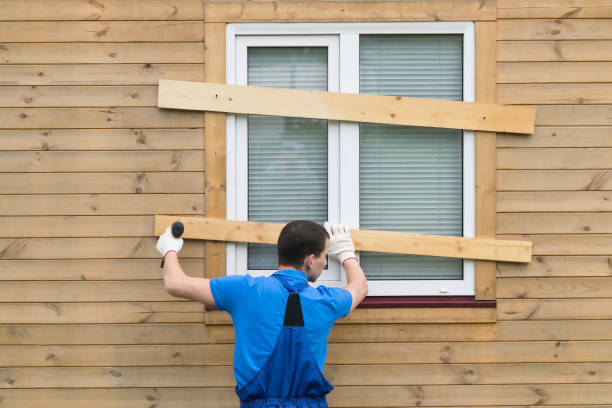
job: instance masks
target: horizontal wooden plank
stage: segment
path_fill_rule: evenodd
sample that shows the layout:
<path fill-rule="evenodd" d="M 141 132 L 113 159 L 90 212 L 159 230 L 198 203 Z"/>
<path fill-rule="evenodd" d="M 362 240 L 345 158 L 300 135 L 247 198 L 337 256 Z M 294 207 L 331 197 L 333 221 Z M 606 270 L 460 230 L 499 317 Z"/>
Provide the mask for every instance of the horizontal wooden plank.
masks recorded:
<path fill-rule="evenodd" d="M 403 125 L 407 125 L 521 133 L 532 133 L 535 113 L 535 109 L 530 107 L 501 106 L 493 104 L 378 95 L 355 94 L 219 84 L 207 82 L 174 81 L 161 79 L 159 83 L 158 107 L 166 108 L 283 116 Z M 260 100 L 275 100 L 275 104 L 261 104 Z"/>
<path fill-rule="evenodd" d="M 24 238 L 16 239 L 4 238 L 0 239 L 0 259 L 76 259 L 99 258 L 161 258 L 155 247 L 157 239 L 153 237 L 142 237 L 140 238 Z M 180 257 L 189 258 L 203 258 L 204 254 L 202 243 L 194 240 L 185 241 Z M 161 273 L 159 269 L 155 269 L 150 273 Z"/>
<path fill-rule="evenodd" d="M 474 21 L 495 20 L 496 12 L 495 2 L 491 0 L 484 0 L 480 2 L 473 0 L 468 0 L 458 3 L 447 0 L 417 1 L 406 2 L 389 0 L 381 1 L 310 1 L 306 2 L 282 0 L 278 1 L 267 0 L 251 2 L 225 0 L 223 1 L 208 1 L 204 3 L 204 16 L 206 22 L 310 22 L 389 21 L 459 21 L 470 20 Z"/>
<path fill-rule="evenodd" d="M 499 148 L 497 151 L 497 167 L 500 169 L 607 169 L 612 161 L 612 148 L 577 148 Z"/>
<path fill-rule="evenodd" d="M 196 21 L 86 21 L 30 22 L 14 22 L 4 21 L 0 27 L 0 42 L 10 42 L 14 43 L 27 42 L 138 42 L 142 41 L 153 42 L 180 42 L 203 41 L 203 22 Z"/>
<path fill-rule="evenodd" d="M 0 368 L 0 374 L 11 380 L 0 384 L 0 388 L 8 389 L 13 388 L 122 388 L 145 387 L 214 387 L 223 386 L 230 387 L 235 384 L 232 366 L 216 366 L 200 367 L 188 366 L 186 367 L 109 367 L 81 368 L 65 367 L 41 368 Z"/>
<path fill-rule="evenodd" d="M 473 322 L 477 323 L 488 322 L 495 322 L 495 309 L 491 308 L 442 308 L 360 308 L 352 311 L 348 317 L 338 320 L 337 324 L 368 323 L 376 324 L 381 323 L 461 323 Z M 208 311 L 206 317 L 206 325 L 219 324 L 231 324 L 232 321 L 229 313 L 221 311 Z"/>
<path fill-rule="evenodd" d="M 577 408 L 609 408 L 610 405 L 591 405 L 609 403 L 607 398 L 611 390 L 610 384 L 572 384 L 568 385 L 527 384 L 523 385 L 430 385 L 422 386 L 414 385 L 392 386 L 341 386 L 332 391 L 328 399 L 330 406 L 347 407 L 390 407 L 425 406 L 435 408 L 447 407 L 478 406 L 516 408 L 540 405 L 544 402 L 550 402 L 549 407 L 558 408 L 566 402 Z M 91 408 L 100 408 L 107 407 L 121 400 L 122 408 L 142 408 L 149 407 L 153 401 L 160 406 L 172 408 L 192 408 L 201 407 L 202 401 L 215 401 L 215 407 L 224 408 L 237 407 L 238 401 L 232 387 L 222 388 L 163 388 L 141 388 L 75 389 L 9 389 L 1 391 L 6 403 L 12 408 L 47 408 L 60 405 L 81 406 L 81 401 L 88 401 L 87 406 Z"/>
<path fill-rule="evenodd" d="M 345 324 L 335 325 L 332 329 L 329 339 L 331 343 L 390 342 L 435 341 L 492 341 L 495 336 L 495 323 L 486 323 L 420 324 Z M 217 343 L 234 343 L 234 328 L 230 325 L 206 325 L 208 335 Z"/>
<path fill-rule="evenodd" d="M 584 106 L 586 105 L 563 106 L 544 105 L 538 108 L 536 118 L 536 125 L 549 126 L 607 126 L 612 125 L 612 106 L 608 105 Z"/>
<path fill-rule="evenodd" d="M 498 298 L 545 299 L 606 298 L 612 297 L 612 283 L 608 277 L 548 277 L 544 278 L 497 278 L 498 291 L 497 294 Z"/>
<path fill-rule="evenodd" d="M 497 40 L 597 40 L 612 39 L 612 20 L 608 19 L 588 19 L 523 19 L 499 20 L 497 26 Z"/>
<path fill-rule="evenodd" d="M 156 63 L 196 63 L 200 64 L 204 62 L 202 42 L 164 43 L 150 43 L 140 42 L 138 43 L 8 43 L 0 44 L 0 64 L 63 64 L 108 63 L 112 64 L 133 63 L 151 64 Z"/>
<path fill-rule="evenodd" d="M 608 191 L 553 191 L 549 192 L 497 192 L 497 212 L 580 212 L 603 211 L 612 211 L 612 193 Z"/>
<path fill-rule="evenodd" d="M 497 234 L 591 234 L 612 233 L 612 213 L 536 213 L 529 214 L 513 213 L 501 213 L 497 215 Z"/>
<path fill-rule="evenodd" d="M 497 143 L 498 147 L 612 147 L 612 127 L 606 126 L 590 126 L 586 127 L 536 127 L 534 134 L 524 137 L 518 137 L 513 134 L 505 134 L 501 133 L 497 135 Z M 546 107 L 542 107 L 539 109 L 546 109 Z"/>
<path fill-rule="evenodd" d="M 203 81 L 204 64 L 160 64 L 143 63 L 139 64 L 81 64 L 59 65 L 0 65 L 0 85 L 157 85 L 159 80 L 163 78 L 191 81 Z"/>
<path fill-rule="evenodd" d="M 17 0 L 0 0 L 0 7 L 2 20 L 201 20 L 203 16 L 202 2 L 198 0 L 174 0 L 170 3 L 165 0 L 132 0 L 128 2 L 121 0 L 98 0 L 91 2 L 86 2 L 79 0 L 31 0 L 24 2 Z"/>
<path fill-rule="evenodd" d="M 158 344 L 205 344 L 214 340 L 208 333 L 207 328 L 200 323 L 186 324 L 146 324 L 67 325 L 0 325 L 0 345 L 58 345 L 81 344 L 101 345 Z"/>
<path fill-rule="evenodd" d="M 204 152 L 197 150 L 175 151 L 84 151 L 42 151 L 28 152 L 18 151 L 0 152 L 0 171 L 5 172 L 99 172 L 119 171 L 123 172 L 172 171 L 204 171 Z M 175 176 L 180 178 L 180 173 Z"/>
<path fill-rule="evenodd" d="M 353 230 L 351 234 L 356 250 L 364 250 L 378 252 L 398 253 L 476 259 L 504 260 L 518 262 L 528 262 L 531 257 L 530 244 L 526 242 L 505 242 L 489 239 L 481 239 L 402 233 L 385 231 L 363 230 Z M 156 215 L 155 224 L 155 234 L 160 234 L 177 219 L 183 222 L 185 226 L 184 238 L 205 239 L 219 241 L 229 241 L 276 244 L 281 230 L 285 224 L 264 223 L 244 221 L 232 221 L 209 218 L 180 218 Z"/>
<path fill-rule="evenodd" d="M 498 299 L 497 304 L 498 320 L 563 320 L 570 319 L 574 320 L 597 319 L 612 319 L 612 311 L 609 306 L 611 299 L 604 298 L 602 299 Z"/>
<path fill-rule="evenodd" d="M 571 40 L 566 40 L 562 41 L 497 41 L 497 61 L 525 61 L 529 62 L 546 61 L 612 61 L 612 41 L 608 40 L 593 40 L 589 41 Z"/>
<path fill-rule="evenodd" d="M 546 340 L 565 341 L 576 340 L 593 341 L 612 340 L 612 320 L 554 320 L 552 321 L 498 321 L 496 325 L 496 341 L 533 341 Z"/>
<path fill-rule="evenodd" d="M 152 272 L 158 270 L 160 263 L 159 259 L 68 259 L 56 260 L 52 259 L 42 260 L 0 260 L 0 281 L 15 280 L 25 281 L 54 280 L 68 281 L 73 280 L 96 280 L 100 281 L 109 280 L 127 280 L 154 279 L 159 278 L 159 275 L 153 277 Z M 198 277 L 204 277 L 204 259 L 191 259 L 181 257 L 181 264 L 187 275 Z"/>
<path fill-rule="evenodd" d="M 497 185 L 498 191 L 534 191 L 557 190 L 597 190 L 601 191 L 608 190 L 612 190 L 612 172 L 609 170 L 497 170 Z"/>
<path fill-rule="evenodd" d="M 137 193 L 149 194 L 154 193 L 204 193 L 204 172 L 182 172 L 178 174 L 174 172 L 140 172 L 138 173 L 0 173 L 0 183 L 3 187 L 2 194 L 56 194 L 112 193 L 116 194 Z"/>
<path fill-rule="evenodd" d="M 498 84 L 511 83 L 578 83 L 601 82 L 609 82 L 611 78 L 612 62 L 522 62 L 518 63 L 512 62 L 499 62 L 497 65 L 497 80 Z"/>
<path fill-rule="evenodd" d="M 233 358 L 233 345 L 199 345 L 169 344 L 167 345 L 103 345 L 31 346 L 0 346 L 0 358 L 3 362 L 3 367 L 12 367 L 77 366 L 83 367 L 106 366 L 181 366 L 204 365 L 231 365 Z M 182 306 L 190 303 L 181 303 Z"/>
<path fill-rule="evenodd" d="M 5 228 L 0 229 L 0 237 L 11 238 L 50 237 L 137 237 L 148 236 L 152 234 L 154 219 L 149 216 L 43 216 L 29 217 L 17 216 L 15 217 L 0 217 L 0 222 Z"/>
<path fill-rule="evenodd" d="M 106 281 L 102 282 L 90 281 L 77 281 L 63 282 L 59 281 L 43 282 L 35 282 L 31 281 L 25 282 L 3 282 L 2 285 L 5 292 L 0 303 L 29 302 L 45 302 L 58 314 L 62 313 L 61 302 L 167 302 L 181 300 L 172 296 L 165 291 L 162 278 L 163 273 L 159 270 L 151 270 L 151 279 L 157 278 L 159 280 L 129 281 Z M 186 257 L 195 252 L 197 257 L 197 248 L 187 248 Z M 104 312 L 104 305 L 100 305 L 100 313 Z M 120 252 L 116 257 L 123 257 Z"/>
<path fill-rule="evenodd" d="M 612 103 L 612 84 L 606 83 L 590 83 L 588 84 L 499 84 L 497 87 L 497 102 L 505 104 L 607 104 Z"/>
<path fill-rule="evenodd" d="M 48 129 L 26 130 L 0 130 L 0 137 L 3 141 L 3 150 L 31 150 L 40 151 L 71 150 L 175 150 L 204 149 L 204 128 L 184 129 L 178 128 L 176 129 Z"/>
<path fill-rule="evenodd" d="M 573 235 L 531 235 L 523 234 L 521 235 L 497 235 L 501 239 L 510 239 L 512 238 L 528 240 L 533 243 L 533 255 L 609 255 L 612 244 L 612 234 Z"/>
<path fill-rule="evenodd" d="M 542 384 L 526 384 L 524 385 L 440 385 L 364 386 L 351 386 L 337 387 L 328 399 L 330 406 L 355 407 L 455 406 L 462 405 L 473 407 L 483 405 L 489 407 L 496 404 L 505 405 L 520 404 L 524 406 L 532 406 L 562 404 L 609 404 L 609 396 L 612 391 L 612 384 L 560 384 L 556 385 Z"/>
<path fill-rule="evenodd" d="M 156 106 L 157 90 L 155 86 L 63 86 L 0 86 L 0 107 L 97 107 Z"/>
<path fill-rule="evenodd" d="M 166 110 L 161 110 L 157 108 L 138 108 L 8 108 L 0 109 L 0 121 L 6 129 L 75 128 L 144 128 L 199 128 L 203 127 L 203 114 L 199 112 L 186 112 Z"/>
<path fill-rule="evenodd" d="M 572 18 L 606 18 L 612 16 L 612 4 L 607 0 L 540 0 L 536 3 L 529 1 L 521 0 L 517 1 L 509 0 L 498 0 L 498 18 L 557 18 L 561 19 Z"/>
<path fill-rule="evenodd" d="M 104 194 L 44 195 L 0 195 L 0 216 L 48 215 L 151 215 L 158 211 L 175 214 L 192 214 L 202 215 L 204 206 L 204 196 L 200 194 Z"/>
<path fill-rule="evenodd" d="M 426 385 L 488 384 L 540 383 L 558 384 L 563 383 L 604 383 L 610 381 L 612 363 L 557 363 L 551 364 L 541 363 L 523 364 L 483 364 L 471 365 L 455 364 L 397 365 L 326 365 L 325 376 L 336 386 L 387 385 L 421 384 Z M 0 369 L 0 373 L 11 380 L 1 383 L 0 388 L 104 388 L 149 387 L 177 387 L 181 386 L 196 387 L 231 387 L 235 382 L 231 366 L 210 366 L 206 367 L 90 367 L 12 368 Z"/>
<path fill-rule="evenodd" d="M 540 341 L 534 342 L 522 341 L 520 342 L 484 342 L 366 343 L 332 343 L 328 345 L 327 364 L 420 364 L 494 363 L 575 362 L 595 362 L 612 361 L 612 341 Z M 29 346 L 0 346 L 0 357 L 4 367 L 39 367 L 72 366 L 88 367 L 101 366 L 176 366 L 205 365 L 231 365 L 233 360 L 233 344 L 214 344 L 198 345 L 170 344 L 168 345 L 73 345 L 57 346 L 51 345 Z M 509 299 L 500 302 L 515 302 Z"/>
<path fill-rule="evenodd" d="M 612 275 L 612 256 L 534 256 L 532 262 L 528 264 L 497 263 L 497 275 L 500 277 L 535 277 L 558 276 L 608 276 Z"/>
<path fill-rule="evenodd" d="M 0 303 L 0 324 L 98 324 L 111 323 L 115 324 L 160 323 L 204 323 L 204 307 L 202 303 L 188 302 L 146 302 L 135 303 L 131 298 L 129 302 L 79 303 Z M 144 293 L 140 286 L 132 285 L 128 281 L 128 286 L 133 288 L 136 292 L 134 299 Z M 84 287 L 74 286 L 76 290 L 92 290 Z M 35 301 L 43 301 L 47 295 L 43 293 L 40 299 Z M 117 294 L 116 288 L 110 288 L 112 294 Z M 125 283 L 117 283 L 113 286 L 120 286 Z M 163 287 L 163 283 L 159 281 L 157 285 Z M 82 298 L 90 297 L 83 293 Z M 22 287 L 27 290 L 27 284 Z M 93 287 L 94 282 L 90 282 Z M 108 290 L 101 287 L 99 289 Z"/>

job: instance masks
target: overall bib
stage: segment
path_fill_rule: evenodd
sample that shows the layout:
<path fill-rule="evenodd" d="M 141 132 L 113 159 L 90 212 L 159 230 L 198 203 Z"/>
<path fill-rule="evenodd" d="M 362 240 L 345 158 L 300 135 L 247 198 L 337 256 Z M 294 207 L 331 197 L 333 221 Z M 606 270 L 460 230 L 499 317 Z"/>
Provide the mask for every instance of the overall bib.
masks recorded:
<path fill-rule="evenodd" d="M 275 346 L 267 362 L 251 381 L 239 390 L 236 386 L 236 392 L 240 399 L 242 408 L 328 408 L 325 397 L 334 387 L 324 377 L 314 357 L 305 331 L 301 306 L 299 292 L 308 286 L 307 282 L 303 281 L 292 286 L 284 277 L 275 274 L 271 276 L 275 278 L 290 292 L 286 306 L 283 326 L 279 335 Z"/>

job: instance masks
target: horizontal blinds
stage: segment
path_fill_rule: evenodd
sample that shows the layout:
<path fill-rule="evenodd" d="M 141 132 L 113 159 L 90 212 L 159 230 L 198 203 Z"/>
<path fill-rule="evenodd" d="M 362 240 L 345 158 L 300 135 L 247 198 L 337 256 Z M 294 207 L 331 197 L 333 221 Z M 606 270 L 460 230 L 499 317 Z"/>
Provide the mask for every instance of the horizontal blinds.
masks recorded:
<path fill-rule="evenodd" d="M 368 124 L 360 124 L 360 228 L 388 230 L 441 235 L 462 235 L 463 213 L 462 180 L 462 130 L 456 130 Z M 462 35 L 362 35 L 360 39 L 360 93 L 366 93 L 455 100 L 462 100 Z M 361 263 L 369 279 L 377 280 L 408 279 L 462 279 L 462 260 L 455 259 L 362 252 Z"/>
<path fill-rule="evenodd" d="M 298 219 L 308 219 L 322 223 L 327 219 L 327 165 L 328 161 L 327 146 L 327 121 L 310 119 L 248 115 L 248 219 L 253 221 L 285 223 Z M 248 47 L 248 85 L 317 90 L 327 90 L 327 47 Z M 248 249 L 248 270 L 268 270 L 277 268 L 276 246 L 249 244 Z M 275 103 L 275 101 L 261 101 L 261 103 Z"/>

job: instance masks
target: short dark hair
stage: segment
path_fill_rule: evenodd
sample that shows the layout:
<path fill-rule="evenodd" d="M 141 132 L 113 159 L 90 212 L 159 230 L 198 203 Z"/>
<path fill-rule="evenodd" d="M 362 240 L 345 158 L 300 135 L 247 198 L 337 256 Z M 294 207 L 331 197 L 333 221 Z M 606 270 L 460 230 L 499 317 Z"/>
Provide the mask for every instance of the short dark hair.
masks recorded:
<path fill-rule="evenodd" d="M 322 253 L 325 248 L 326 242 L 329 236 L 326 230 L 320 225 L 314 222 L 306 220 L 297 220 L 287 224 L 282 230 L 278 239 L 278 259 L 279 265 L 293 266 L 295 268 L 301 268 L 307 255 L 313 254 L 317 257 Z"/>

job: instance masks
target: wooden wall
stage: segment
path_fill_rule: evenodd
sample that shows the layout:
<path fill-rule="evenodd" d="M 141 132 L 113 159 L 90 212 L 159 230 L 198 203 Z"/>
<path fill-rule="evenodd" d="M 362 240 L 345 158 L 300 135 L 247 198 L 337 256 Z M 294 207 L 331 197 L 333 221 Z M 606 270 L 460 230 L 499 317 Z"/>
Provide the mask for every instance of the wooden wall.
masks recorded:
<path fill-rule="evenodd" d="M 498 309 L 362 309 L 333 328 L 325 374 L 337 386 L 329 398 L 331 407 L 354 407 L 612 407 L 612 170 L 612 3 L 608 0 L 537 0 L 331 1 L 73 0 L 0 0 L 0 408 L 101 407 L 141 408 L 237 407 L 231 366 L 233 330 L 223 312 L 205 314 L 201 305 L 172 298 L 164 292 L 153 230 L 153 214 L 211 215 L 224 213 L 224 202 L 209 198 L 224 194 L 224 138 L 224 117 L 156 109 L 156 85 L 158 78 L 222 81 L 223 25 L 230 21 L 390 21 L 475 20 L 483 33 L 496 33 L 496 86 L 479 89 L 483 101 L 495 97 L 499 103 L 538 105 L 537 128 L 533 136 L 497 135 L 496 156 L 483 165 L 496 167 L 497 217 L 484 226 L 496 225 L 497 237 L 532 239 L 535 257 L 530 265 L 497 264 L 497 277 L 483 296 L 497 298 Z M 204 245 L 187 241 L 182 253 L 185 269 L 194 276 L 213 275 L 222 273 L 223 248 Z M 489 68 L 479 72 L 493 79 Z"/>

